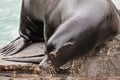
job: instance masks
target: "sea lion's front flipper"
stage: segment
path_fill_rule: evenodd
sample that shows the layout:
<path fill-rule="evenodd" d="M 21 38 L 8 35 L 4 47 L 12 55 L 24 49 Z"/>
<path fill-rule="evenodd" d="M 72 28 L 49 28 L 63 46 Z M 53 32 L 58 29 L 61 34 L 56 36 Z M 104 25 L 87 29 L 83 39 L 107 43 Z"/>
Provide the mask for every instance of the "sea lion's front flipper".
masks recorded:
<path fill-rule="evenodd" d="M 44 58 L 44 54 L 40 54 L 42 55 L 31 56 L 23 57 L 10 57 L 2 58 L 3 60 L 8 61 L 16 62 L 29 63 L 39 64 Z"/>
<path fill-rule="evenodd" d="M 7 55 L 11 55 L 15 54 L 23 49 L 31 44 L 31 41 L 29 41 L 26 39 L 22 37 L 18 37 L 18 38 L 11 42 L 7 45 L 1 49 L 0 48 L 0 53 L 2 53 L 2 55 L 5 55 L 3 56 Z"/>

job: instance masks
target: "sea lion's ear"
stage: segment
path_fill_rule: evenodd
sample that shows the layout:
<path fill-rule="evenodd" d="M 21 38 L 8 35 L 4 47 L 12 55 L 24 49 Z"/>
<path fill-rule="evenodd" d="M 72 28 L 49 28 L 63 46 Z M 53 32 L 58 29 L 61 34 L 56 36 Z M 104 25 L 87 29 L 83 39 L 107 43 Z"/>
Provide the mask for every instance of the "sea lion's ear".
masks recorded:
<path fill-rule="evenodd" d="M 60 49 L 61 50 L 62 49 L 66 49 L 71 47 L 72 49 L 72 47 L 75 43 L 75 41 L 70 41 L 65 43 L 64 43 Z"/>
<path fill-rule="evenodd" d="M 62 47 L 66 46 L 70 46 L 76 44 L 73 42 L 68 42 L 64 44 L 63 45 Z"/>
<path fill-rule="evenodd" d="M 66 49 L 71 47 L 76 43 L 74 42 L 66 42 L 68 43 L 64 43 L 58 50 L 54 51 L 54 54 L 58 53 L 58 52 Z"/>

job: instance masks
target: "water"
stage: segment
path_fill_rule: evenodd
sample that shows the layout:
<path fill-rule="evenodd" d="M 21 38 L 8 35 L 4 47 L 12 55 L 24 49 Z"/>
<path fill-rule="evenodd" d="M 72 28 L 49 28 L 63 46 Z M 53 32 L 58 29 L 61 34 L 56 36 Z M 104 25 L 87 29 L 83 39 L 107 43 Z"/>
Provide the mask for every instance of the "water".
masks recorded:
<path fill-rule="evenodd" d="M 0 44 L 6 44 L 17 37 L 18 35 L 19 21 L 20 9 L 22 0 L 0 0 Z M 120 0 L 113 0 L 119 9 L 120 9 Z"/>
<path fill-rule="evenodd" d="M 0 44 L 6 44 L 10 41 L 17 37 L 18 35 L 19 22 L 20 12 L 21 0 L 0 0 Z"/>

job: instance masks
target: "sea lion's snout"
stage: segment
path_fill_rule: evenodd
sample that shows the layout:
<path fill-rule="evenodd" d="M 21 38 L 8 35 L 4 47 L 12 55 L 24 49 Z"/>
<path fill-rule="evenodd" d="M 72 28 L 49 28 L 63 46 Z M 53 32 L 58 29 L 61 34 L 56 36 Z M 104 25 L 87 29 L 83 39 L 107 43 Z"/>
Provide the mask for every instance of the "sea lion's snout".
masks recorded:
<path fill-rule="evenodd" d="M 39 63 L 39 68 L 45 69 L 54 65 L 53 62 L 57 56 L 53 51 L 52 52 L 46 53 L 45 57 L 44 58 L 40 64 Z"/>
<path fill-rule="evenodd" d="M 48 60 L 48 55 L 45 55 L 44 59 L 43 59 L 39 65 L 39 68 L 42 69 L 46 69 L 51 66 L 51 62 L 52 61 Z"/>

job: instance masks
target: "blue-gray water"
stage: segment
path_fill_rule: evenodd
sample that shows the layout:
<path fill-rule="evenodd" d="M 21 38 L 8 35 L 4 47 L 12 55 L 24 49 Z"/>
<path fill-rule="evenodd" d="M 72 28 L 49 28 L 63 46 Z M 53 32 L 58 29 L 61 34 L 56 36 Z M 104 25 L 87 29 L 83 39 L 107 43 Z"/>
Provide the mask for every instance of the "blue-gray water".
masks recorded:
<path fill-rule="evenodd" d="M 0 0 L 0 44 L 6 44 L 10 41 L 17 37 L 18 35 L 19 22 L 20 8 L 21 4 L 21 0 Z"/>
<path fill-rule="evenodd" d="M 21 1 L 23 0 L 0 0 L 0 44 L 6 44 L 17 37 L 18 35 L 19 21 L 19 17 L 20 13 Z M 120 7 L 120 0 L 113 0 L 117 6 L 119 9 Z"/>

